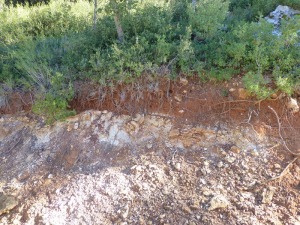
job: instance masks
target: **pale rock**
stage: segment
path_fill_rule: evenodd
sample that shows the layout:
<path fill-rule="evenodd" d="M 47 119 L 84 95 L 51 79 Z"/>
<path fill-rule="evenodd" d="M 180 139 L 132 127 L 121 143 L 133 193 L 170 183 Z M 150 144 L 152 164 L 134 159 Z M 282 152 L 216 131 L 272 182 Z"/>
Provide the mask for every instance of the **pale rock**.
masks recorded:
<path fill-rule="evenodd" d="M 74 125 L 73 129 L 76 130 L 79 128 L 79 123 L 77 121 Z"/>
<path fill-rule="evenodd" d="M 134 127 L 134 131 L 137 132 L 139 131 L 140 127 L 138 123 L 139 122 L 133 121 L 131 121 L 130 124 Z"/>
<path fill-rule="evenodd" d="M 70 124 L 69 124 L 67 128 L 68 133 L 69 132 L 73 130 L 74 125 Z"/>
<path fill-rule="evenodd" d="M 190 207 L 192 210 L 196 210 L 200 209 L 200 201 L 198 200 L 194 200 L 190 206 Z"/>
<path fill-rule="evenodd" d="M 180 95 L 175 95 L 174 98 L 177 102 L 181 102 L 182 100 L 182 96 Z"/>
<path fill-rule="evenodd" d="M 209 211 L 221 208 L 225 208 L 229 206 L 230 202 L 227 200 L 225 196 L 221 195 L 217 195 L 213 197 L 210 202 L 210 207 L 208 209 Z"/>
<path fill-rule="evenodd" d="M 123 219 L 126 219 L 128 217 L 129 213 L 129 207 L 130 206 L 126 205 L 122 214 L 121 215 Z"/>
<path fill-rule="evenodd" d="M 286 104 L 287 108 L 293 112 L 294 113 L 299 112 L 299 106 L 297 100 L 293 98 L 290 98 L 288 102 Z"/>
<path fill-rule="evenodd" d="M 204 161 L 203 165 L 204 163 L 204 166 L 209 166 L 210 165 L 209 161 Z"/>
<path fill-rule="evenodd" d="M 31 174 L 29 170 L 30 169 L 27 169 L 23 171 L 18 175 L 18 180 L 20 181 L 24 181 L 29 178 Z"/>
<path fill-rule="evenodd" d="M 182 203 L 182 207 L 181 207 L 183 212 L 187 213 L 188 214 L 192 214 L 192 210 L 184 203 Z"/>
<path fill-rule="evenodd" d="M 274 187 L 269 187 L 265 189 L 264 190 L 262 194 L 263 200 L 262 198 L 262 203 L 265 204 L 270 204 L 272 202 L 273 196 L 275 192 L 276 188 Z"/>
<path fill-rule="evenodd" d="M 222 168 L 224 164 L 223 163 L 221 160 L 217 165 L 217 167 Z"/>
<path fill-rule="evenodd" d="M 178 129 L 174 129 L 170 131 L 169 134 L 169 138 L 172 138 L 176 137 L 180 135 L 180 131 Z"/>
<path fill-rule="evenodd" d="M 182 170 L 181 169 L 181 164 L 179 163 L 175 163 L 174 168 L 178 171 Z"/>
<path fill-rule="evenodd" d="M 166 216 L 167 215 L 163 214 L 158 217 L 161 219 L 162 219 L 166 217 Z"/>
<path fill-rule="evenodd" d="M 149 143 L 146 145 L 147 149 L 150 149 L 154 146 L 150 143 Z"/>
<path fill-rule="evenodd" d="M 268 22 L 273 24 L 276 25 L 280 25 L 280 20 L 285 17 L 291 18 L 292 17 L 295 15 L 300 14 L 300 11 L 296 10 L 293 9 L 288 6 L 285 6 L 279 5 L 275 10 L 271 12 L 269 16 L 267 17 L 266 18 Z"/>
<path fill-rule="evenodd" d="M 16 198 L 12 196 L 7 196 L 2 193 L 0 193 L 0 215 L 5 214 L 3 213 L 8 213 L 9 211 L 13 209 L 17 206 L 18 202 Z"/>
<path fill-rule="evenodd" d="M 274 164 L 274 168 L 277 169 L 281 169 L 281 165 L 279 164 Z"/>
<path fill-rule="evenodd" d="M 259 154 L 257 150 L 253 149 L 250 151 L 250 154 L 253 156 L 259 156 Z"/>
<path fill-rule="evenodd" d="M 184 85 L 187 85 L 188 84 L 188 80 L 185 78 L 180 78 L 180 83 Z"/>
<path fill-rule="evenodd" d="M 203 195 L 205 196 L 209 196 L 213 194 L 213 191 L 210 190 L 206 188 L 205 188 L 201 191 L 203 191 Z"/>
<path fill-rule="evenodd" d="M 230 151 L 235 153 L 238 154 L 241 152 L 241 149 L 236 146 L 232 146 L 230 150 Z"/>
<path fill-rule="evenodd" d="M 237 159 L 235 157 L 227 156 L 225 157 L 227 158 L 225 158 L 227 162 L 232 163 Z"/>
<path fill-rule="evenodd" d="M 136 114 L 135 118 L 133 120 L 135 121 L 140 125 L 144 123 L 145 119 L 144 115 L 138 114 Z"/>

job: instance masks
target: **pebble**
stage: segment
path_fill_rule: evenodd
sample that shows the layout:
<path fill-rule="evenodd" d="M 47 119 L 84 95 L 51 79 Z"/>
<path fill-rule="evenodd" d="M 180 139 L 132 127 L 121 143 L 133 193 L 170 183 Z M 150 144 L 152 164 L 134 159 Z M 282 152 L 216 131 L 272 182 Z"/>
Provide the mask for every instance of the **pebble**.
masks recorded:
<path fill-rule="evenodd" d="M 192 212 L 190 208 L 184 203 L 183 202 L 182 207 L 183 212 L 184 212 L 188 214 L 192 214 Z"/>
<path fill-rule="evenodd" d="M 209 162 L 208 161 L 204 161 L 203 165 L 204 163 L 204 166 L 209 166 Z"/>
<path fill-rule="evenodd" d="M 274 92 L 271 96 L 271 99 L 277 99 L 278 97 L 279 96 L 275 93 Z"/>
<path fill-rule="evenodd" d="M 217 167 L 221 168 L 221 166 L 222 168 L 224 164 L 223 163 L 223 162 L 219 162 L 217 165 Z"/>
<path fill-rule="evenodd" d="M 190 208 L 193 210 L 198 210 L 200 207 L 200 202 L 197 200 L 193 201 L 193 204 L 190 205 Z"/>
<path fill-rule="evenodd" d="M 230 163 L 233 163 L 236 159 L 237 158 L 233 157 L 228 156 L 227 158 L 226 156 L 226 160 Z"/>
<path fill-rule="evenodd" d="M 169 132 L 169 136 L 170 138 L 179 136 L 180 135 L 180 131 L 178 129 L 174 129 Z"/>
<path fill-rule="evenodd" d="M 18 179 L 19 181 L 23 181 L 29 178 L 30 176 L 30 172 L 28 170 L 24 170 L 23 172 L 18 175 Z"/>
<path fill-rule="evenodd" d="M 127 206 L 125 208 L 125 212 L 121 214 L 123 215 L 121 215 L 123 219 L 126 219 L 128 217 L 129 213 L 129 207 Z"/>
<path fill-rule="evenodd" d="M 167 215 L 163 214 L 158 217 L 161 219 L 162 219 L 166 217 L 166 216 Z"/>
<path fill-rule="evenodd" d="M 213 197 L 210 202 L 210 207 L 208 209 L 209 211 L 214 210 L 220 208 L 227 208 L 225 207 L 229 206 L 230 202 L 227 200 L 225 196 L 221 195 L 217 195 Z"/>
<path fill-rule="evenodd" d="M 181 169 L 181 164 L 179 163 L 175 163 L 174 168 L 178 171 L 182 170 Z"/>
<path fill-rule="evenodd" d="M 210 196 L 212 193 L 212 191 L 204 191 L 203 194 L 205 196 Z"/>
<path fill-rule="evenodd" d="M 241 149 L 236 146 L 232 146 L 230 150 L 232 152 L 238 154 L 241 152 Z"/>
<path fill-rule="evenodd" d="M 177 102 L 181 102 L 182 100 L 182 96 L 178 95 L 175 95 L 174 98 Z"/>
<path fill-rule="evenodd" d="M 150 143 L 146 145 L 147 149 L 150 149 L 154 146 Z"/>
<path fill-rule="evenodd" d="M 187 85 L 188 84 L 188 80 L 184 78 L 180 78 L 180 83 L 184 85 Z"/>
<path fill-rule="evenodd" d="M 281 169 L 281 165 L 278 164 L 274 164 L 274 168 L 277 169 Z"/>
<path fill-rule="evenodd" d="M 276 190 L 276 188 L 274 187 L 269 187 L 265 189 L 264 189 L 262 194 L 263 200 L 262 198 L 262 203 L 266 204 L 270 204 L 272 202 L 273 196 Z"/>
<path fill-rule="evenodd" d="M 205 185 L 207 184 L 207 181 L 203 179 L 200 179 L 200 182 Z"/>
<path fill-rule="evenodd" d="M 252 149 L 250 153 L 251 153 L 252 156 L 259 156 L 259 154 L 256 150 Z"/>
<path fill-rule="evenodd" d="M 77 130 L 79 127 L 79 123 L 75 123 L 74 125 L 74 129 Z"/>
<path fill-rule="evenodd" d="M 299 112 L 299 106 L 296 99 L 292 98 L 290 98 L 286 105 L 288 109 L 292 111 L 294 113 Z"/>

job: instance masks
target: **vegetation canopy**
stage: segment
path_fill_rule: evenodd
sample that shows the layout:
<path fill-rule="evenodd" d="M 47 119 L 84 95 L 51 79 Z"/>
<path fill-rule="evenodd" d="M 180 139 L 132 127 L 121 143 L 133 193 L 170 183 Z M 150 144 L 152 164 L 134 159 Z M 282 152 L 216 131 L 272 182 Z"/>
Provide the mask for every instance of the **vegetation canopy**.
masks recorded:
<path fill-rule="evenodd" d="M 281 20 L 281 35 L 277 36 L 272 33 L 274 26 L 263 19 L 280 4 L 287 5 L 299 10 L 300 2 L 295 0 L 230 0 L 168 0 L 164 1 L 154 0 L 112 0 L 91 2 L 82 0 L 74 1 L 54 0 L 50 1 L 24 0 L 0 0 L 0 80 L 2 87 L 9 85 L 13 89 L 29 90 L 35 92 L 36 100 L 33 110 L 37 113 L 47 116 L 47 112 L 51 112 L 50 121 L 63 118 L 68 114 L 68 103 L 74 95 L 73 82 L 77 80 L 90 80 L 105 85 L 121 82 L 129 83 L 144 75 L 154 78 L 162 76 L 176 78 L 181 75 L 188 76 L 198 76 L 200 80 L 226 80 L 238 74 L 244 74 L 243 80 L 245 87 L 259 98 L 267 98 L 274 92 L 279 90 L 291 95 L 299 83 L 300 73 L 300 15 Z M 167 68 L 167 73 L 160 73 L 162 67 Z"/>

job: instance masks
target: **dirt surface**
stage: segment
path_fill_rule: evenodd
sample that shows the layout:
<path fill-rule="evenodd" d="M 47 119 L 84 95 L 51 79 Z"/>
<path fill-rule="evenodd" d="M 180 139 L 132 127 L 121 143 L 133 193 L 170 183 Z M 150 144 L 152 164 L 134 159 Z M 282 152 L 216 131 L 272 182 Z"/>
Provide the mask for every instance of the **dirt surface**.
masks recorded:
<path fill-rule="evenodd" d="M 78 83 L 77 96 L 70 105 L 81 113 L 63 122 L 57 122 L 49 127 L 39 118 L 27 111 L 12 115 L 2 115 L 0 119 L 0 157 L 2 161 L 0 165 L 0 224 L 175 224 L 240 224 L 276 224 L 300 225 L 300 163 L 297 157 L 300 147 L 300 114 L 288 108 L 289 99 L 279 94 L 267 101 L 257 101 L 246 92 L 237 78 L 226 84 L 200 84 L 194 81 L 182 79 L 176 82 L 165 81 L 158 84 L 152 83 L 138 83 L 133 86 L 121 86 L 105 90 L 91 84 Z M 1 112 L 8 112 L 6 106 Z M 292 96 L 296 99 L 300 96 Z"/>

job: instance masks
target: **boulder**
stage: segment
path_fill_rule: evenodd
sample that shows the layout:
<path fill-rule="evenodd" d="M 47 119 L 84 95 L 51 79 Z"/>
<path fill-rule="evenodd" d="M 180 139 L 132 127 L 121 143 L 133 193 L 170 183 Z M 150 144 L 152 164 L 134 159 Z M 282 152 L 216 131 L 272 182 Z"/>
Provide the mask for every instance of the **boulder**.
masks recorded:
<path fill-rule="evenodd" d="M 7 196 L 2 193 L 0 193 L 0 215 L 5 214 L 3 213 L 8 213 L 9 211 L 13 209 L 17 206 L 18 202 L 16 198 L 12 196 Z"/>
<path fill-rule="evenodd" d="M 298 14 L 300 14 L 300 11 L 296 10 L 293 9 L 288 6 L 286 6 L 278 5 L 276 9 L 269 14 L 269 16 L 265 17 L 266 21 L 274 25 L 275 29 L 273 32 L 274 35 L 280 36 L 281 34 L 280 27 L 282 18 L 283 19 L 288 19 Z"/>
<path fill-rule="evenodd" d="M 299 106 L 297 100 L 293 98 L 290 98 L 288 102 L 286 104 L 287 108 L 294 113 L 299 112 Z"/>

